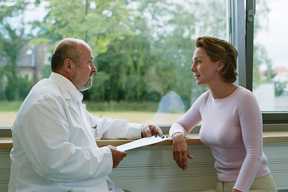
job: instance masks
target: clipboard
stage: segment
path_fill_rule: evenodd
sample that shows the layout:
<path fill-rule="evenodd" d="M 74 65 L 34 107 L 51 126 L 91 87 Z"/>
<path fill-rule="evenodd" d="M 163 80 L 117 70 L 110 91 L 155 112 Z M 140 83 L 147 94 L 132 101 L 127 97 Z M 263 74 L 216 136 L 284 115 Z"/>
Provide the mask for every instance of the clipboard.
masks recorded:
<path fill-rule="evenodd" d="M 164 141 L 169 140 L 172 138 L 162 135 L 164 136 L 154 136 L 142 138 L 128 143 L 117 146 L 117 150 L 124 152 L 134 149 L 150 145 L 158 143 Z"/>

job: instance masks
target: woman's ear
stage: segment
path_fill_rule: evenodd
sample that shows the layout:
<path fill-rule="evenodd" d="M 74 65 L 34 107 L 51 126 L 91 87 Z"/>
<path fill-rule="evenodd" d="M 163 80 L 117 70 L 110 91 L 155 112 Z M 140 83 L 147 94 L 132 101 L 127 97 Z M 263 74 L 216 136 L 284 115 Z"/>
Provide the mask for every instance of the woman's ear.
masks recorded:
<path fill-rule="evenodd" d="M 222 71 L 222 70 L 224 67 L 224 63 L 220 61 L 217 61 L 217 70 L 218 72 Z"/>

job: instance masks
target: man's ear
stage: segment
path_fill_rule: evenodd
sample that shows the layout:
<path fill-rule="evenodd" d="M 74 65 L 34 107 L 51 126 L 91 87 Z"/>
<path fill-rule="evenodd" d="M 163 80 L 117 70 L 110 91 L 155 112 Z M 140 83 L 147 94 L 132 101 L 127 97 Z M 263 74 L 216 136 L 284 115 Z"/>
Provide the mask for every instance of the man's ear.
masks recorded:
<path fill-rule="evenodd" d="M 73 66 L 73 61 L 69 58 L 65 58 L 63 64 L 63 69 L 64 69 L 66 73 L 71 73 L 72 69 L 73 71 L 74 64 Z"/>

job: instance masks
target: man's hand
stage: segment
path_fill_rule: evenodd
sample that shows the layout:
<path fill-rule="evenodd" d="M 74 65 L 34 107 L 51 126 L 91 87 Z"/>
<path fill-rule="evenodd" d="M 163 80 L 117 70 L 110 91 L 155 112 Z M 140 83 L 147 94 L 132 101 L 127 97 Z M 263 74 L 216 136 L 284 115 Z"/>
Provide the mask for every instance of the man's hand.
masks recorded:
<path fill-rule="evenodd" d="M 172 144 L 173 150 L 173 157 L 179 167 L 183 169 L 183 170 L 187 168 L 188 163 L 188 159 L 191 159 L 192 157 L 188 152 L 188 147 L 183 133 L 176 133 L 176 134 L 173 138 L 173 146 Z"/>
<path fill-rule="evenodd" d="M 141 135 L 142 139 L 144 137 L 148 137 L 152 136 L 161 135 L 163 134 L 161 129 L 156 125 L 152 124 L 145 124 L 141 131 Z"/>
<path fill-rule="evenodd" d="M 124 152 L 119 151 L 113 146 L 109 145 L 106 147 L 109 147 L 111 151 L 112 155 L 113 163 L 113 168 L 119 167 L 118 166 L 119 164 L 127 154 Z"/>

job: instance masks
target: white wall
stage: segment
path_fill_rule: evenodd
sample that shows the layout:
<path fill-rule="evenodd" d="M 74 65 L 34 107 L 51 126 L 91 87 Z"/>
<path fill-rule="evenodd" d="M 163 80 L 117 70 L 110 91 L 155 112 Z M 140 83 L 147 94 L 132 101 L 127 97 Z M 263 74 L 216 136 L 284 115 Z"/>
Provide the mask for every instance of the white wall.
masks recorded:
<path fill-rule="evenodd" d="M 123 188 L 133 192 L 193 192 L 197 192 L 214 188 L 216 180 L 215 171 L 213 167 L 213 160 L 207 147 L 203 145 L 190 145 L 189 148 L 194 158 L 189 162 L 189 168 L 185 171 L 183 171 L 176 166 L 171 153 L 171 145 L 156 145 L 128 152 L 128 156 L 121 163 L 119 168 L 113 170 L 113 174 L 111 176 L 115 182 Z M 269 160 L 269 164 L 276 181 L 278 189 L 288 189 L 288 142 L 281 142 L 277 143 L 265 143 L 264 148 L 266 154 Z M 0 153 L 0 192 L 6 192 L 9 175 L 9 169 L 10 165 L 9 156 L 9 152 L 1 150 Z"/>

